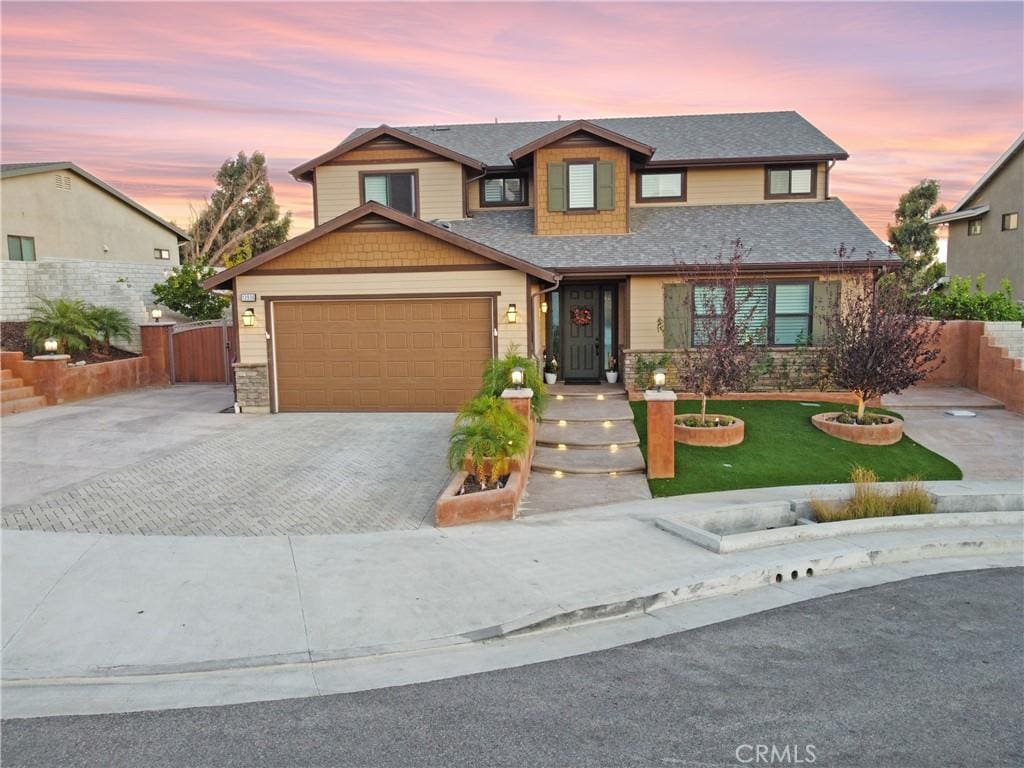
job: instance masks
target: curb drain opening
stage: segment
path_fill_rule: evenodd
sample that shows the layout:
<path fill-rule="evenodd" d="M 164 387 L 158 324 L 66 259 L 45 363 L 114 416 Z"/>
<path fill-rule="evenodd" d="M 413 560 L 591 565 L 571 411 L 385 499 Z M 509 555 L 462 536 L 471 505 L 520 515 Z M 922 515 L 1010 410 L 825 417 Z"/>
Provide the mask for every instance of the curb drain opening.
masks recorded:
<path fill-rule="evenodd" d="M 814 577 L 814 572 L 813 568 L 807 568 L 806 571 L 806 576 L 810 577 Z"/>
<path fill-rule="evenodd" d="M 791 579 L 796 581 L 799 575 L 799 574 L 797 570 L 793 570 L 791 573 Z"/>
<path fill-rule="evenodd" d="M 776 583 L 780 583 L 783 581 L 783 577 L 781 573 L 779 573 L 775 575 L 775 579 L 774 579 Z"/>

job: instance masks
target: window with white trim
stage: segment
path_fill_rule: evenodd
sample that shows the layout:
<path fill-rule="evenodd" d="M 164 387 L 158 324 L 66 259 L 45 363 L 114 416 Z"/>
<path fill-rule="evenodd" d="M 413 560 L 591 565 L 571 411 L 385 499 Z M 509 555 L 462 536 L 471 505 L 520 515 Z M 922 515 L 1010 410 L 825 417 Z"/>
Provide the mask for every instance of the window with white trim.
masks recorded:
<path fill-rule="evenodd" d="M 568 167 L 568 210 L 593 210 L 596 205 L 596 162 L 569 162 Z"/>

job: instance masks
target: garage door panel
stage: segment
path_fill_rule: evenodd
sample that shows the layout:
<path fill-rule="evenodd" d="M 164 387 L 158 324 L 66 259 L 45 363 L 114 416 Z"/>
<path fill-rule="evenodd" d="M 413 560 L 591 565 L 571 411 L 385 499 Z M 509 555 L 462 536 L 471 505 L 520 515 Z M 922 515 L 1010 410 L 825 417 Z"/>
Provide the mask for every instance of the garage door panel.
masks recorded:
<path fill-rule="evenodd" d="M 274 302 L 275 366 L 278 410 L 453 411 L 478 391 L 482 369 L 491 356 L 491 299 L 448 299 L 402 300 L 373 299 L 352 301 Z"/>

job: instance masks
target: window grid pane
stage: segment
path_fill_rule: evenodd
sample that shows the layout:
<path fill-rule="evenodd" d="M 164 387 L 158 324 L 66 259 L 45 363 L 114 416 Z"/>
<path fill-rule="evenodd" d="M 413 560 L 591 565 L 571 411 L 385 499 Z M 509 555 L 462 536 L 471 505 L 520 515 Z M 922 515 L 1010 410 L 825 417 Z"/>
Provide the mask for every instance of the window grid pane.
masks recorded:
<path fill-rule="evenodd" d="M 811 193 L 812 174 L 810 169 L 793 169 L 790 174 L 790 194 L 807 194 Z"/>
<path fill-rule="evenodd" d="M 8 236 L 7 240 L 8 242 L 9 260 L 19 261 L 22 260 L 22 254 L 20 238 L 13 236 Z"/>
<path fill-rule="evenodd" d="M 568 166 L 569 209 L 587 209 L 595 207 L 594 191 L 594 184 L 595 168 L 593 164 L 572 164 Z"/>
<path fill-rule="evenodd" d="M 34 238 L 28 237 L 20 238 L 22 257 L 22 261 L 35 261 Z"/>
<path fill-rule="evenodd" d="M 789 194 L 790 179 L 789 170 L 772 170 L 770 173 L 770 194 Z"/>
<path fill-rule="evenodd" d="M 781 345 L 794 345 L 808 342 L 809 317 L 805 315 L 795 316 L 783 316 L 777 315 L 775 321 L 774 344 Z"/>
<path fill-rule="evenodd" d="M 374 201 L 384 205 L 388 205 L 387 184 L 388 186 L 387 176 L 380 175 L 378 176 L 368 176 L 364 177 L 364 197 L 366 202 Z"/>
<path fill-rule="evenodd" d="M 494 203 L 498 203 L 503 201 L 504 193 L 503 179 L 486 179 L 484 182 L 484 196 L 485 202 Z"/>
<path fill-rule="evenodd" d="M 776 286 L 776 293 L 775 310 L 777 314 L 807 314 L 810 310 L 810 286 L 806 284 L 785 285 L 781 284 Z"/>

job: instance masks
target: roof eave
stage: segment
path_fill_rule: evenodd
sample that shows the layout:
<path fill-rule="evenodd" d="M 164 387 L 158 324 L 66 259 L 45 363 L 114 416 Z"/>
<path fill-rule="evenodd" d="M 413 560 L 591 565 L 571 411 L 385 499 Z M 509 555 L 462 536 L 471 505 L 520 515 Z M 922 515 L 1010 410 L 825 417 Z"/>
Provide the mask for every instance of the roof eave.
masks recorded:
<path fill-rule="evenodd" d="M 964 205 L 984 188 L 987 184 L 1002 168 L 1024 145 L 1024 131 L 1018 137 L 1011 145 L 979 179 L 968 191 L 964 196 L 949 212 L 949 214 L 959 212 Z"/>
<path fill-rule="evenodd" d="M 927 219 L 927 223 L 934 226 L 977 217 L 985 214 L 990 211 L 990 205 L 986 204 L 985 205 L 949 212 Z"/>
<path fill-rule="evenodd" d="M 840 153 L 762 156 L 724 157 L 706 158 L 665 159 L 651 160 L 647 163 L 647 167 L 662 167 L 726 165 L 741 165 L 771 163 L 815 162 L 834 160 L 847 160 L 849 156 L 846 152 Z"/>

